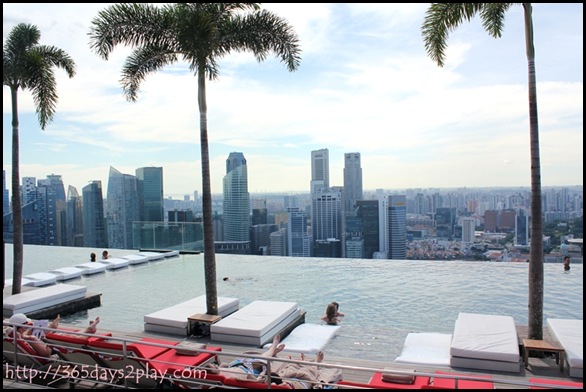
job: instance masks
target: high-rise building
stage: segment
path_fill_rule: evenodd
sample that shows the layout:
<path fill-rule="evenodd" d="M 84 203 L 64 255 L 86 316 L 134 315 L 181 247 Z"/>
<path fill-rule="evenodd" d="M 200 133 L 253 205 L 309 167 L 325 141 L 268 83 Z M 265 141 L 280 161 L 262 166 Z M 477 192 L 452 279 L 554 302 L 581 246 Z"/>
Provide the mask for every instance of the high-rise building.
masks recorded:
<path fill-rule="evenodd" d="M 454 235 L 454 229 L 456 221 L 456 212 L 455 208 L 447 207 L 438 207 L 435 214 L 436 228 L 436 237 L 445 239 L 452 240 Z"/>
<path fill-rule="evenodd" d="M 69 246 L 82 247 L 83 245 L 83 221 L 82 198 L 74 186 L 69 185 L 67 195 L 67 207 L 66 211 L 67 223 L 66 238 L 65 245 Z"/>
<path fill-rule="evenodd" d="M 313 247 L 311 239 L 307 231 L 307 217 L 306 212 L 297 207 L 287 208 L 288 219 L 287 224 L 287 228 L 288 256 L 299 257 L 311 257 Z"/>
<path fill-rule="evenodd" d="M 35 177 L 23 177 L 21 181 L 22 182 L 21 189 L 21 199 L 23 205 L 31 202 L 37 200 L 37 185 Z"/>
<path fill-rule="evenodd" d="M 374 254 L 379 251 L 379 200 L 356 200 L 355 216 L 360 220 L 362 244 L 363 254 L 360 258 L 372 259 Z M 355 248 L 358 243 L 354 242 L 353 247 Z M 346 257 L 350 257 L 347 253 Z"/>
<path fill-rule="evenodd" d="M 516 218 L 515 236 L 514 241 L 514 245 L 522 245 L 524 246 L 529 245 L 529 217 L 527 211 L 524 209 L 519 209 Z"/>
<path fill-rule="evenodd" d="M 343 190 L 344 206 L 344 211 L 348 212 L 352 211 L 357 200 L 363 200 L 362 172 L 360 154 L 361 153 L 355 152 L 353 153 L 345 153 L 344 157 L 345 159 L 345 164 L 343 172 L 344 180 Z"/>
<path fill-rule="evenodd" d="M 237 241 L 250 241 L 251 212 L 250 207 L 250 196 L 248 191 L 247 168 L 247 162 L 244 156 L 241 152 L 231 152 L 226 162 L 226 174 L 223 179 L 223 213 L 224 241 L 228 242 Z"/>
<path fill-rule="evenodd" d="M 467 218 L 462 218 L 462 242 L 467 243 L 474 243 L 476 222 L 474 218 L 473 218 L 465 217 Z"/>
<path fill-rule="evenodd" d="M 134 249 L 133 230 L 133 222 L 140 221 L 140 200 L 138 190 L 138 179 L 135 175 L 124 174 L 110 166 L 106 205 L 106 214 L 108 241 L 110 247 L 118 249 Z"/>
<path fill-rule="evenodd" d="M 38 182 L 37 192 L 39 204 L 41 223 L 41 244 L 46 245 L 64 246 L 66 239 L 66 198 L 64 186 L 61 175 L 53 175 L 48 175 L 46 179 L 40 180 Z"/>
<path fill-rule="evenodd" d="M 83 242 L 85 247 L 104 248 L 108 248 L 108 239 L 106 221 L 104 213 L 104 208 L 102 186 L 101 181 L 95 180 L 82 188 L 83 229 Z"/>
<path fill-rule="evenodd" d="M 402 260 L 406 259 L 406 248 L 407 244 L 406 233 L 406 195 L 390 195 L 388 198 L 388 225 L 389 235 L 388 258 L 395 260 Z"/>
<path fill-rule="evenodd" d="M 342 205 L 342 196 L 341 191 L 327 191 L 325 189 L 312 194 L 312 236 L 314 244 L 314 256 L 318 256 L 317 247 L 318 240 L 320 243 L 320 247 L 322 254 L 329 254 L 321 257 L 335 257 L 334 255 L 339 255 L 337 257 L 342 257 L 343 222 Z M 327 240 L 327 244 L 323 243 Z"/>
<path fill-rule="evenodd" d="M 138 179 L 138 184 L 140 203 L 140 221 L 147 222 L 160 222 L 164 221 L 164 210 L 163 201 L 164 197 L 163 186 L 163 167 L 144 167 L 136 169 L 136 176 Z"/>
<path fill-rule="evenodd" d="M 285 228 L 282 228 L 277 231 L 270 233 L 270 255 L 275 256 L 287 256 L 287 236 Z"/>
<path fill-rule="evenodd" d="M 328 190 L 330 185 L 329 184 L 329 153 L 328 149 L 321 149 L 317 150 L 311 151 L 311 194 L 323 189 Z"/>

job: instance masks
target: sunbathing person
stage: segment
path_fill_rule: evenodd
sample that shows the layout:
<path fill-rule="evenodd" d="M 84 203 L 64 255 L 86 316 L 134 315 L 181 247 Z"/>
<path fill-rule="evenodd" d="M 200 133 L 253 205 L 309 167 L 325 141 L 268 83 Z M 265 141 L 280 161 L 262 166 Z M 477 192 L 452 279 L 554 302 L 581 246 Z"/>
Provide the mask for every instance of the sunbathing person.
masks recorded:
<path fill-rule="evenodd" d="M 313 389 L 316 385 L 320 385 L 322 381 L 320 376 L 320 369 L 316 366 L 297 363 L 285 363 L 277 369 L 276 373 L 279 377 L 282 384 L 292 389 Z M 312 362 L 321 363 L 324 358 L 324 353 L 320 350 Z M 300 361 L 307 361 L 304 354 L 301 352 Z M 293 359 L 290 356 L 289 359 Z"/>
<path fill-rule="evenodd" d="M 39 357 L 49 358 L 56 353 L 39 337 L 33 334 L 33 328 L 31 328 L 33 324 L 32 320 L 22 313 L 13 314 L 7 322 L 18 325 L 3 327 L 3 336 L 12 338 L 14 335 L 13 333 L 16 328 L 16 338 L 27 343 Z M 97 331 L 97 325 L 100 321 L 99 316 L 95 320 L 91 321 L 89 326 L 82 331 L 84 333 L 95 334 Z M 47 323 L 46 327 L 49 328 L 58 329 L 60 318 L 59 314 L 55 319 Z"/>
<path fill-rule="evenodd" d="M 260 358 L 238 358 L 228 364 L 223 363 L 218 366 L 213 364 L 209 364 L 207 365 L 211 372 L 211 373 L 223 375 L 225 377 L 233 378 L 237 380 L 248 381 L 264 381 L 267 369 L 267 361 Z M 284 344 L 280 343 L 280 335 L 276 335 L 270 348 L 260 355 L 264 357 L 275 357 L 285 348 Z"/>

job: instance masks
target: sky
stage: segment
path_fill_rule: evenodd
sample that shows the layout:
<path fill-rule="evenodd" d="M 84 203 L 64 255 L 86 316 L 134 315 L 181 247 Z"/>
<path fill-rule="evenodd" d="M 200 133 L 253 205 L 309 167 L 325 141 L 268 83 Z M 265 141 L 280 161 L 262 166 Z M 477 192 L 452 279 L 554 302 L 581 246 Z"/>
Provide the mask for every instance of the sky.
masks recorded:
<path fill-rule="evenodd" d="M 364 190 L 387 189 L 530 186 L 530 164 L 527 70 L 522 6 L 513 6 L 507 14 L 502 37 L 494 39 L 485 31 L 477 17 L 450 33 L 444 67 L 437 66 L 426 53 L 420 30 L 429 4 L 261 4 L 288 21 L 298 36 L 302 56 L 299 68 L 291 73 L 274 55 L 258 63 L 251 53 L 232 53 L 219 60 L 219 78 L 206 84 L 212 194 L 221 194 L 229 152 L 242 152 L 247 160 L 249 193 L 309 193 L 311 174 L 311 150 L 329 149 L 331 186 L 343 186 L 344 153 L 360 152 Z M 20 176 L 42 179 L 51 174 L 61 175 L 65 185 L 81 189 L 92 180 L 100 180 L 106 193 L 110 166 L 132 176 L 137 168 L 149 166 L 163 167 L 164 197 L 179 198 L 201 191 L 201 157 L 196 78 L 181 61 L 145 78 L 135 103 L 126 101 L 119 81 L 123 64 L 131 49 L 117 46 L 107 62 L 89 48 L 90 23 L 107 4 L 3 4 L 3 32 L 4 40 L 17 23 L 31 23 L 41 30 L 40 44 L 60 47 L 75 60 L 77 73 L 70 79 L 62 69 L 56 69 L 58 100 L 54 120 L 42 131 L 30 92 L 19 90 L 20 150 Z M 533 4 L 533 12 L 542 186 L 583 185 L 583 4 L 574 4 Z M 10 190 L 12 149 L 11 104 L 9 87 L 3 87 L 3 167 Z"/>

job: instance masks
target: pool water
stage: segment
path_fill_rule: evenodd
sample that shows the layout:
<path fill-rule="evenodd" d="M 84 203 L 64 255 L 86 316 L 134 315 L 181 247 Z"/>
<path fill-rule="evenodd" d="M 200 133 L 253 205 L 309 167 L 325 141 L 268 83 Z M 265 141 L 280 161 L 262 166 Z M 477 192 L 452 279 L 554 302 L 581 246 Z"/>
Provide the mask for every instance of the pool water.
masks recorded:
<path fill-rule="evenodd" d="M 336 300 L 345 316 L 338 332 L 324 350 L 327 357 L 360 357 L 366 359 L 391 362 L 399 355 L 408 332 L 429 332 L 452 333 L 459 312 L 505 315 L 512 316 L 517 324 L 527 325 L 528 311 L 528 263 L 503 263 L 456 261 L 386 260 L 277 257 L 273 256 L 249 256 L 216 254 L 218 296 L 240 298 L 240 308 L 255 300 L 286 301 L 297 302 L 306 313 L 306 323 L 319 323 L 328 303 Z M 143 316 L 205 293 L 203 259 L 202 254 L 179 256 L 70 280 L 65 283 L 87 286 L 88 291 L 102 293 L 102 306 L 64 317 L 62 322 L 83 325 L 100 315 L 102 328 L 130 332 L 143 331 Z M 573 264 L 570 272 L 564 272 L 562 265 L 545 263 L 544 268 L 544 327 L 547 318 L 583 319 L 583 264 Z M 101 254 L 102 249 L 58 247 L 26 245 L 24 252 L 24 275 L 87 262 L 91 252 Z M 6 244 L 6 278 L 12 278 L 12 246 Z M 136 250 L 115 250 L 110 250 L 111 258 L 136 253 Z"/>

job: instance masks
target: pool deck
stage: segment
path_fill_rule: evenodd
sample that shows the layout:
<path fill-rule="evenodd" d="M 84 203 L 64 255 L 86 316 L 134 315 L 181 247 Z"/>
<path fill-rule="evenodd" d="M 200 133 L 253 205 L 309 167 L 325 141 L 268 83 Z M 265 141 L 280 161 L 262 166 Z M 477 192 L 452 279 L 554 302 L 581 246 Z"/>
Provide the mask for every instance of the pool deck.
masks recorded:
<path fill-rule="evenodd" d="M 368 383 L 372 370 L 393 369 L 399 371 L 406 371 L 415 369 L 418 373 L 432 375 L 437 370 L 441 370 L 469 376 L 492 375 L 494 382 L 495 389 L 528 389 L 527 384 L 531 378 L 538 378 L 565 381 L 582 382 L 582 379 L 570 378 L 567 374 L 567 368 L 564 375 L 556 362 L 554 356 L 538 357 L 530 355 L 528 368 L 522 367 L 518 374 L 490 371 L 478 371 L 460 368 L 442 368 L 423 366 L 417 366 L 356 358 L 331 358 L 327 356 L 327 348 L 326 346 L 324 364 L 337 365 L 342 367 L 344 380 L 362 383 Z M 249 351 L 262 352 L 262 348 L 229 343 L 219 343 L 210 341 L 209 337 L 193 337 L 183 338 L 173 335 L 140 331 L 130 333 L 110 330 L 116 336 L 131 339 L 140 339 L 146 337 L 157 338 L 180 341 L 185 340 L 200 343 L 205 343 L 214 346 L 221 346 L 224 353 L 219 354 L 220 362 L 233 360 L 233 355 Z M 45 387 L 34 384 L 33 385 L 4 378 L 2 386 L 6 389 L 45 389 Z M 95 389 L 99 386 L 89 382 L 76 385 L 75 389 Z M 527 326 L 516 326 L 520 339 L 527 336 Z M 290 354 L 294 359 L 300 358 L 298 353 L 289 353 L 285 351 L 278 356 L 287 358 Z M 544 327 L 544 339 L 552 341 L 548 330 Z M 64 389 L 69 388 L 69 384 L 58 385 L 57 389 Z M 314 356 L 308 355 L 309 361 Z M 371 370 L 366 372 L 364 368 Z"/>

